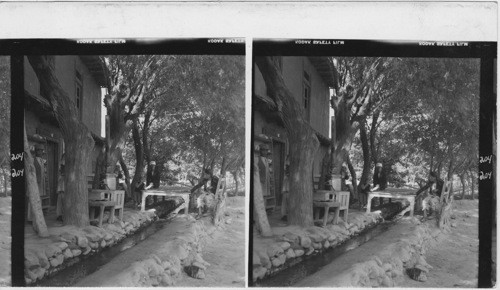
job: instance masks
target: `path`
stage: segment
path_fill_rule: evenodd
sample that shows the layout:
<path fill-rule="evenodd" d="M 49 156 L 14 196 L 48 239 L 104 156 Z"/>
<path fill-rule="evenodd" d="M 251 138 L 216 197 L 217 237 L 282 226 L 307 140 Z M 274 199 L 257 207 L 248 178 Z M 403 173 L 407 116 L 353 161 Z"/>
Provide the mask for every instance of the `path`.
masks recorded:
<path fill-rule="evenodd" d="M 427 275 L 428 279 L 426 282 L 417 282 L 405 276 L 405 286 L 412 287 L 423 287 L 427 288 L 444 287 L 448 288 L 459 287 L 473 288 L 477 287 L 478 259 L 478 200 L 459 200 L 455 202 L 454 209 L 455 219 L 451 222 L 455 222 L 457 226 L 452 228 L 452 232 L 445 237 L 441 242 L 427 252 L 426 257 L 427 262 L 433 267 Z"/>
<path fill-rule="evenodd" d="M 203 250 L 203 259 L 210 264 L 205 273 L 207 278 L 201 280 L 192 278 L 185 273 L 175 283 L 176 287 L 245 287 L 245 230 L 244 197 L 229 197 L 228 207 L 227 211 L 231 220 L 230 224 L 225 224 L 224 230 L 219 230 L 214 233 L 213 237 L 209 238 L 206 245 Z"/>
<path fill-rule="evenodd" d="M 444 287 L 448 288 L 457 287 L 476 287 L 478 263 L 478 233 L 477 229 L 478 215 L 478 201 L 455 201 L 455 219 L 452 220 L 456 225 L 449 234 L 439 239 L 439 243 L 427 251 L 425 256 L 427 263 L 433 267 L 427 275 L 428 279 L 426 282 L 419 282 L 411 279 L 406 275 L 398 287 L 422 287 L 429 288 Z M 399 240 L 409 231 L 408 225 L 402 224 L 396 224 L 392 228 L 357 248 L 341 256 L 314 274 L 305 278 L 293 286 L 298 287 L 328 287 L 336 275 L 349 269 L 354 263 L 363 262 L 366 258 L 376 254 L 386 246 Z"/>

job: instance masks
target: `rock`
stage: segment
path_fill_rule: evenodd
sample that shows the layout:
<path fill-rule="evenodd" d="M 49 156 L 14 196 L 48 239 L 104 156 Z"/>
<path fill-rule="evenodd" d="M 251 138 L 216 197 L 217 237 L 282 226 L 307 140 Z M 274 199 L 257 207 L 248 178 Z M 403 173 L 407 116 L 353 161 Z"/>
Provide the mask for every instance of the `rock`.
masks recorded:
<path fill-rule="evenodd" d="M 99 248 L 99 243 L 95 242 L 89 242 L 89 244 L 90 248 L 95 249 Z"/>
<path fill-rule="evenodd" d="M 158 280 L 159 280 L 159 284 L 162 286 L 172 286 L 173 284 L 173 282 L 170 276 L 164 273 L 162 274 L 161 274 Z"/>
<path fill-rule="evenodd" d="M 164 270 L 170 269 L 172 267 L 172 263 L 171 262 L 166 260 L 167 261 L 163 261 L 162 260 L 161 265 Z"/>
<path fill-rule="evenodd" d="M 378 266 L 382 266 L 383 264 L 379 257 L 378 256 L 374 256 L 373 259 L 377 264 Z"/>
<path fill-rule="evenodd" d="M 313 242 L 312 245 L 313 248 L 317 250 L 322 249 L 322 244 L 319 242 Z"/>
<path fill-rule="evenodd" d="M 253 268 L 253 278 L 254 282 L 259 279 L 260 279 L 264 278 L 267 271 L 268 270 L 264 267 L 260 266 Z"/>
<path fill-rule="evenodd" d="M 164 269 L 152 259 L 147 259 L 146 262 L 148 269 L 148 273 L 149 277 L 154 277 L 158 276 L 162 273 Z"/>
<path fill-rule="evenodd" d="M 272 266 L 272 264 L 270 258 L 266 255 L 260 255 L 260 261 L 262 265 L 263 266 L 267 268 L 271 268 Z"/>
<path fill-rule="evenodd" d="M 382 269 L 386 272 L 391 271 L 392 269 L 392 264 L 388 263 L 384 263 L 382 266 Z"/>
<path fill-rule="evenodd" d="M 160 283 L 159 282 L 157 277 L 155 275 L 154 277 L 150 277 L 150 280 L 151 286 L 155 286 L 153 287 L 159 286 Z"/>
<path fill-rule="evenodd" d="M 294 233 L 288 232 L 282 236 L 282 240 L 286 242 L 288 242 L 292 245 L 298 245 L 300 242 L 300 237 Z"/>
<path fill-rule="evenodd" d="M 226 224 L 231 224 L 232 223 L 232 219 L 231 218 L 227 218 L 225 221 Z"/>
<path fill-rule="evenodd" d="M 57 256 L 58 255 L 62 253 L 62 251 L 59 247 L 54 244 L 51 244 L 45 247 L 45 254 L 48 258 Z"/>
<path fill-rule="evenodd" d="M 386 275 L 385 274 L 382 280 L 381 285 L 381 286 L 386 287 L 393 287 L 394 285 L 393 281 Z"/>
<path fill-rule="evenodd" d="M 90 246 L 88 246 L 83 250 L 82 254 L 85 255 L 89 254 L 91 250 L 92 250 Z"/>
<path fill-rule="evenodd" d="M 252 251 L 252 264 L 255 268 L 255 266 L 260 266 L 262 265 L 260 257 L 255 251 Z"/>
<path fill-rule="evenodd" d="M 330 243 L 327 239 L 323 244 L 323 246 L 326 250 L 327 249 L 330 247 Z"/>
<path fill-rule="evenodd" d="M 287 259 L 292 259 L 296 257 L 295 253 L 293 249 L 289 248 L 289 249 L 285 251 L 285 255 Z"/>
<path fill-rule="evenodd" d="M 349 232 L 351 235 L 356 233 L 359 232 L 359 229 L 357 225 L 355 225 L 349 228 Z"/>
<path fill-rule="evenodd" d="M 88 242 L 89 242 L 87 238 L 84 236 L 77 236 L 77 245 L 82 248 L 87 248 L 88 246 Z"/>
<path fill-rule="evenodd" d="M 69 259 L 74 257 L 73 256 L 71 249 L 68 248 L 64 250 L 63 254 L 65 259 Z"/>
<path fill-rule="evenodd" d="M 39 259 L 36 254 L 30 251 L 25 251 L 24 264 L 26 269 L 32 270 L 40 267 L 40 263 Z"/>
<path fill-rule="evenodd" d="M 274 267 L 278 267 L 282 265 L 283 264 L 279 258 L 275 257 L 271 259 L 272 266 Z"/>
<path fill-rule="evenodd" d="M 294 251 L 295 257 L 299 257 L 305 254 L 304 250 L 302 249 L 295 249 Z"/>
<path fill-rule="evenodd" d="M 108 232 L 106 232 L 104 236 L 104 240 L 108 241 L 112 239 L 113 239 L 113 234 L 112 234 Z"/>
<path fill-rule="evenodd" d="M 451 222 L 450 226 L 454 228 L 457 227 L 457 223 L 455 222 Z"/>
<path fill-rule="evenodd" d="M 196 261 L 192 263 L 192 267 L 193 266 L 200 268 L 204 270 L 206 270 L 206 266 L 200 262 Z"/>
<path fill-rule="evenodd" d="M 42 279 L 45 275 L 46 271 L 46 269 L 42 268 L 37 269 L 34 273 L 36 274 L 38 280 Z"/>
<path fill-rule="evenodd" d="M 45 253 L 44 249 L 37 249 L 39 250 L 35 250 L 35 255 L 38 257 L 40 266 L 43 268 L 48 269 L 50 268 L 50 264 L 48 258 Z"/>
<path fill-rule="evenodd" d="M 328 240 L 330 243 L 336 240 L 337 238 L 337 236 L 333 234 L 330 234 L 328 238 Z"/>
<path fill-rule="evenodd" d="M 299 236 L 300 240 L 300 246 L 304 248 L 307 248 L 311 247 L 312 242 L 310 238 L 307 236 Z"/>
<path fill-rule="evenodd" d="M 27 275 L 29 279 L 33 281 L 34 283 L 37 279 L 37 277 L 36 272 L 28 270 L 25 270 L 25 275 Z"/>
<path fill-rule="evenodd" d="M 72 249 L 71 252 L 73 255 L 73 257 L 76 257 L 78 256 L 83 252 L 79 249 Z"/>
<path fill-rule="evenodd" d="M 414 268 L 418 269 L 426 273 L 430 272 L 429 271 L 429 269 L 426 269 L 428 268 L 420 264 L 415 264 Z"/>
<path fill-rule="evenodd" d="M 421 282 L 423 282 L 427 281 L 427 277 L 424 271 L 421 270 L 416 268 L 409 268 L 411 269 L 407 269 L 406 272 L 411 279 Z"/>
<path fill-rule="evenodd" d="M 65 242 L 61 242 L 54 244 L 62 250 L 60 251 L 63 251 L 68 248 L 68 244 Z"/>
<path fill-rule="evenodd" d="M 49 262 L 51 266 L 52 267 L 56 267 L 60 265 L 59 260 L 56 258 L 51 258 L 50 257 Z"/>
<path fill-rule="evenodd" d="M 75 235 L 65 232 L 66 233 L 62 233 L 59 237 L 59 240 L 63 242 L 75 244 L 77 240 Z"/>
<path fill-rule="evenodd" d="M 205 274 L 204 270 L 198 267 L 190 265 L 185 267 L 184 270 L 189 276 L 198 279 L 203 279 L 205 278 Z"/>
<path fill-rule="evenodd" d="M 271 244 L 267 249 L 267 253 L 269 257 L 269 258 L 276 257 L 283 254 L 284 253 L 283 249 L 278 245 L 280 244 Z"/>
<path fill-rule="evenodd" d="M 83 229 L 83 233 L 84 231 L 85 235 L 90 242 L 98 242 L 105 236 L 98 230 L 95 229 L 99 227 L 89 226 L 84 228 Z"/>
<path fill-rule="evenodd" d="M 290 243 L 286 242 L 282 242 L 281 244 L 280 242 L 280 246 L 283 250 L 284 251 L 288 250 L 291 246 Z"/>
<path fill-rule="evenodd" d="M 283 254 L 279 256 L 278 257 L 279 261 L 280 259 L 281 264 L 285 264 L 286 260 L 286 256 L 287 255 Z"/>
<path fill-rule="evenodd" d="M 314 251 L 314 249 L 315 248 L 311 247 L 307 249 L 307 252 L 305 252 L 306 257 L 307 255 L 311 255 Z"/>

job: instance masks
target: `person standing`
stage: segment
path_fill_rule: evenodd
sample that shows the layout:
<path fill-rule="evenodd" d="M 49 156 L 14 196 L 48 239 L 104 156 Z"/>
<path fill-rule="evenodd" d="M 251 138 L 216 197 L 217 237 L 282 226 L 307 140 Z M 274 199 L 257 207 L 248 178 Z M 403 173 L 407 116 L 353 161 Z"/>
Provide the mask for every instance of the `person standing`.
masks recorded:
<path fill-rule="evenodd" d="M 63 221 L 64 207 L 64 193 L 65 189 L 64 176 L 65 165 L 64 156 L 64 152 L 61 159 L 61 164 L 59 170 L 57 186 L 57 198 L 56 211 L 57 221 Z"/>
<path fill-rule="evenodd" d="M 262 192 L 264 197 L 270 195 L 270 176 L 269 161 L 268 157 L 270 153 L 268 146 L 265 144 L 261 144 L 259 149 L 260 153 L 258 164 L 261 184 L 262 186 Z"/>
<path fill-rule="evenodd" d="M 423 199 L 422 204 L 423 214 L 425 219 L 429 210 L 435 210 L 436 206 L 439 202 L 443 188 L 444 184 L 444 181 L 438 177 L 436 172 L 432 171 L 429 174 L 428 181 L 425 186 L 418 190 L 415 195 L 415 201 L 419 198 L 422 193 L 431 188 L 434 184 L 436 185 L 435 190 L 430 190 L 429 194 Z"/>
<path fill-rule="evenodd" d="M 341 190 L 344 191 L 349 191 L 350 195 L 350 204 L 354 202 L 354 191 L 351 178 L 348 167 L 346 162 L 345 161 L 342 165 L 341 170 Z"/>
<path fill-rule="evenodd" d="M 378 191 L 376 190 L 382 191 L 386 189 L 387 185 L 387 179 L 385 171 L 382 163 L 378 162 L 380 163 L 376 163 L 376 166 L 374 171 L 373 180 L 373 191 Z M 380 206 L 383 202 L 383 197 L 379 197 L 379 204 Z"/>
<path fill-rule="evenodd" d="M 44 159 L 45 147 L 41 144 L 35 144 L 35 153 L 34 164 L 37 181 L 37 184 L 40 197 L 44 197 L 47 193 L 47 187 L 46 189 L 47 181 L 46 160 Z M 27 221 L 32 221 L 31 205 L 28 200 Z"/>
<path fill-rule="evenodd" d="M 289 174 L 290 176 L 289 167 L 289 160 L 288 156 L 287 156 L 285 164 L 285 169 L 283 183 L 282 190 L 282 194 L 281 215 L 281 220 L 286 221 L 287 221 L 287 216 L 289 205 L 289 197 L 290 183 Z"/>
<path fill-rule="evenodd" d="M 159 167 L 157 166 L 155 161 L 151 161 L 147 172 L 146 185 L 147 183 L 146 189 L 150 189 L 150 188 L 154 189 L 158 189 L 160 185 L 160 178 Z"/>

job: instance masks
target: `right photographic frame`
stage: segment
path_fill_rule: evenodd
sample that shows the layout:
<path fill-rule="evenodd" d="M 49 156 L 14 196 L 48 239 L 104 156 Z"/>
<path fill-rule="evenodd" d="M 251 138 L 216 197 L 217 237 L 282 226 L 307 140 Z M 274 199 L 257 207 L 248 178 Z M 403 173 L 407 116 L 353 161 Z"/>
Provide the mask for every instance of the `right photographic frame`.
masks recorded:
<path fill-rule="evenodd" d="M 249 285 L 256 287 L 444 287 L 490 287 L 496 283 L 496 193 L 494 164 L 496 160 L 496 73 L 497 42 L 380 41 L 328 39 L 254 39 L 252 76 L 251 181 L 249 256 Z"/>

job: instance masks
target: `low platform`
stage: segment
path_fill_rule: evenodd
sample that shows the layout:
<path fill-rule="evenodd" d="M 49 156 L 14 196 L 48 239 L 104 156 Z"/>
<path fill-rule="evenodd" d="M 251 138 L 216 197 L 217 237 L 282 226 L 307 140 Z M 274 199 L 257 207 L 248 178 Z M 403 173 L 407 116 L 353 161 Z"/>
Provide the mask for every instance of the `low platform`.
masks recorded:
<path fill-rule="evenodd" d="M 154 196 L 175 197 L 179 197 L 183 198 L 184 202 L 185 203 L 175 210 L 178 211 L 181 209 L 184 209 L 184 214 L 187 214 L 188 212 L 189 205 L 190 195 L 189 193 L 183 193 L 169 192 L 158 190 L 144 190 L 142 192 L 141 211 L 145 211 L 146 199 L 149 196 Z"/>

